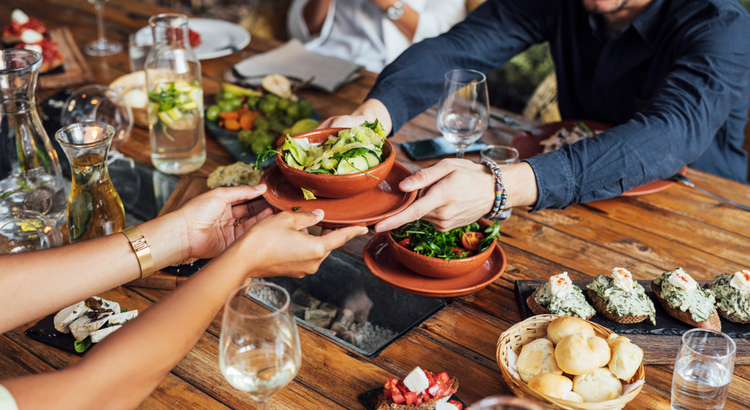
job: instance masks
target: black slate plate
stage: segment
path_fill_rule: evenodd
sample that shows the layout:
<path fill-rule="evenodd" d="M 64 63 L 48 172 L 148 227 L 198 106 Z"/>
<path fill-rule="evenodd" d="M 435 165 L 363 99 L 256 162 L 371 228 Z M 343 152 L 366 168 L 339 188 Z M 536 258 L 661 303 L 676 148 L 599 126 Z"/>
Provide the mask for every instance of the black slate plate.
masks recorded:
<path fill-rule="evenodd" d="M 378 400 L 378 396 L 383 392 L 384 388 L 383 387 L 379 387 L 361 394 L 358 397 L 359 401 L 363 404 L 366 409 L 370 410 L 374 410 Z M 451 400 L 455 400 L 461 403 L 465 410 L 468 406 L 459 398 L 454 394 L 451 398 Z"/>
<path fill-rule="evenodd" d="M 25 331 L 24 334 L 32 339 L 40 342 L 79 356 L 82 356 L 86 353 L 79 353 L 75 351 L 74 344 L 76 340 L 71 333 L 66 334 L 57 332 L 54 327 L 54 313 L 42 319 L 33 326 Z"/>
<path fill-rule="evenodd" d="M 656 309 L 656 327 L 648 320 L 635 324 L 621 324 L 613 322 L 596 315 L 589 320 L 597 323 L 619 334 L 642 334 L 665 335 L 682 335 L 693 327 L 670 316 L 661 306 L 651 288 L 651 280 L 637 280 L 645 289 L 646 294 L 653 302 Z M 515 285 L 515 295 L 521 318 L 525 319 L 535 315 L 526 304 L 526 299 L 533 293 L 536 288 L 546 282 L 542 280 L 516 280 Z M 733 338 L 750 338 L 750 326 L 736 323 L 721 318 L 722 332 Z M 581 280 L 574 280 L 573 284 L 582 289 L 586 293 L 586 286 L 591 281 Z M 700 280 L 696 282 L 701 286 L 712 283 L 711 281 Z"/>

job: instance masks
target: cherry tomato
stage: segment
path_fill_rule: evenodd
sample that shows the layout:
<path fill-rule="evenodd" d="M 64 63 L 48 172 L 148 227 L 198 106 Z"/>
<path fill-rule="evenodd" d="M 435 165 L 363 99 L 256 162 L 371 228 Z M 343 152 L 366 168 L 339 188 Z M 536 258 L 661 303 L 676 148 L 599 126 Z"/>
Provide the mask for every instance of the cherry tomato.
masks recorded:
<path fill-rule="evenodd" d="M 450 403 L 457 407 L 459 409 L 457 410 L 461 410 L 463 409 L 463 405 L 459 402 L 455 400 L 449 400 L 448 403 Z"/>
<path fill-rule="evenodd" d="M 463 258 L 469 256 L 470 252 L 463 248 L 459 247 L 455 247 L 451 250 L 455 253 L 459 255 Z"/>
<path fill-rule="evenodd" d="M 411 249 L 410 245 L 411 243 L 411 238 L 406 238 L 398 242 L 398 244 L 408 249 Z"/>
<path fill-rule="evenodd" d="M 464 248 L 471 251 L 478 251 L 481 241 L 486 237 L 482 233 L 470 231 L 463 234 L 461 240 Z"/>

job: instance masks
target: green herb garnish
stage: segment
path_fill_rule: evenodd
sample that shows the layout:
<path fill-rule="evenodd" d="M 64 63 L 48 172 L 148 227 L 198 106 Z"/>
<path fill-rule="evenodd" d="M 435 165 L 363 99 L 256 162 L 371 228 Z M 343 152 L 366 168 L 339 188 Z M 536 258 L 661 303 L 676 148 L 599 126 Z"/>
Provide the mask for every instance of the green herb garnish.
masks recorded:
<path fill-rule="evenodd" d="M 270 145 L 264 150 L 260 151 L 257 155 L 257 159 L 253 168 L 254 170 L 258 170 L 263 171 L 261 164 L 274 155 L 278 154 L 282 155 L 282 153 L 277 150 L 273 149 L 274 148 Z"/>
<path fill-rule="evenodd" d="M 294 206 L 296 207 L 292 208 L 292 211 L 295 212 L 296 212 L 301 209 L 301 206 Z"/>

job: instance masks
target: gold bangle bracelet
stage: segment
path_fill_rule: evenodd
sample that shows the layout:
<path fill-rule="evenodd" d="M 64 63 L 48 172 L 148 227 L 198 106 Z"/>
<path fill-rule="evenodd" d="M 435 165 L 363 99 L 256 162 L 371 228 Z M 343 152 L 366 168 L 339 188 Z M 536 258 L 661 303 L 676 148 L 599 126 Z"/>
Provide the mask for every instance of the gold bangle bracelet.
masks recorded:
<path fill-rule="evenodd" d="M 138 260 L 141 270 L 141 278 L 147 277 L 154 273 L 154 263 L 150 249 L 150 245 L 136 227 L 129 227 L 122 231 L 122 232 L 127 238 Z"/>

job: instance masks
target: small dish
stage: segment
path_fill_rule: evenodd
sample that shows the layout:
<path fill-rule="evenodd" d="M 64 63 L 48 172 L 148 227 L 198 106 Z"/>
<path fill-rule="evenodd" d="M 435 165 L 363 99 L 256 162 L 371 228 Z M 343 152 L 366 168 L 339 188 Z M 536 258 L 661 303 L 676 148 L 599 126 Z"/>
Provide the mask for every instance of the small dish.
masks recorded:
<path fill-rule="evenodd" d="M 145 71 L 137 71 L 120 77 L 119 77 L 109 84 L 109 88 L 113 90 L 122 98 L 127 102 L 125 95 L 134 90 L 140 90 L 146 97 L 146 78 Z M 141 107 L 134 107 L 130 106 L 134 122 L 137 126 L 144 127 L 148 127 L 149 125 L 147 106 Z"/>
<path fill-rule="evenodd" d="M 232 54 L 236 50 L 242 50 L 250 43 L 251 37 L 249 32 L 243 26 L 226 21 L 215 19 L 190 18 L 188 24 L 190 29 L 201 35 L 201 43 L 193 49 L 198 59 L 203 60 L 218 58 Z M 150 26 L 147 26 L 140 29 L 136 32 L 136 40 L 138 44 L 149 45 L 153 44 L 153 39 Z"/>
<path fill-rule="evenodd" d="M 267 185 L 267 191 L 263 196 L 272 207 L 284 211 L 308 212 L 317 209 L 322 209 L 325 213 L 324 219 L 319 223 L 322 227 L 335 228 L 357 225 L 366 226 L 375 224 L 402 211 L 416 199 L 416 192 L 404 193 L 398 189 L 398 184 L 405 178 L 411 175 L 410 170 L 395 161 L 391 171 L 379 185 L 373 189 L 348 198 L 336 199 L 321 198 L 314 200 L 305 200 L 301 189 L 290 184 L 277 165 L 273 165 L 264 172 L 260 182 Z"/>
<path fill-rule="evenodd" d="M 564 120 L 562 121 L 543 124 L 534 128 L 541 131 L 537 136 L 523 131 L 514 135 L 509 145 L 515 148 L 519 151 L 519 156 L 520 160 L 524 160 L 542 153 L 542 147 L 539 143 L 548 138 L 562 128 L 571 129 L 579 122 L 584 123 L 591 131 L 604 131 L 612 128 L 612 125 L 596 121 L 584 120 Z M 670 187 L 676 183 L 675 181 L 664 179 L 651 182 L 624 192 L 620 196 L 635 196 L 649 194 L 661 191 Z M 687 165 L 678 172 L 683 175 L 687 174 Z"/>
<path fill-rule="evenodd" d="M 398 243 L 389 232 L 386 238 L 392 255 L 403 265 L 414 272 L 421 275 L 434 278 L 443 279 L 456 278 L 477 270 L 489 259 L 497 243 L 497 239 L 493 239 L 492 245 L 484 251 L 476 255 L 461 259 L 447 260 L 439 258 L 422 255 L 408 249 Z M 488 224 L 484 221 L 478 221 L 483 230 L 487 228 Z"/>
<path fill-rule="evenodd" d="M 298 188 L 305 188 L 317 196 L 328 198 L 347 198 L 374 189 L 388 176 L 395 161 L 395 149 L 390 141 L 385 140 L 382 148 L 384 160 L 378 165 L 363 172 L 344 175 L 334 175 L 312 174 L 305 171 L 293 168 L 286 163 L 280 154 L 276 154 L 276 163 L 290 184 Z M 326 129 L 318 129 L 291 137 L 297 139 L 306 138 L 311 145 L 324 144 L 330 136 L 335 136 L 339 132 L 348 128 L 328 128 Z"/>
<path fill-rule="evenodd" d="M 391 286 L 404 292 L 421 296 L 436 297 L 455 297 L 469 294 L 483 289 L 502 275 L 506 266 L 506 257 L 501 247 L 497 244 L 486 262 L 478 269 L 460 277 L 445 279 L 431 278 L 414 273 L 396 260 L 388 244 L 388 232 L 375 235 L 365 246 L 363 256 L 366 264 L 373 274 Z"/>

